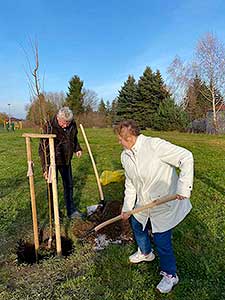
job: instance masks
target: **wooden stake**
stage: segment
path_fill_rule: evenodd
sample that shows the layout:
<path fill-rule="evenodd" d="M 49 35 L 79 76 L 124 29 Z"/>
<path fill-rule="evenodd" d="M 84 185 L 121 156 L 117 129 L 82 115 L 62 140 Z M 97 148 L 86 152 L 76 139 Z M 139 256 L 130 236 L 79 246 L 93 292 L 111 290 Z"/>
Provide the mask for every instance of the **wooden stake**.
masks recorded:
<path fill-rule="evenodd" d="M 37 215 L 36 204 L 35 195 L 34 182 L 34 178 L 32 164 L 33 164 L 32 159 L 32 154 L 30 137 L 26 137 L 26 145 L 27 153 L 28 169 L 28 173 L 30 189 L 31 200 L 32 214 L 33 223 L 34 241 L 35 249 L 36 261 L 38 261 L 39 239 L 38 236 L 38 228 Z"/>
<path fill-rule="evenodd" d="M 54 215 L 55 223 L 56 241 L 56 245 L 57 255 L 60 256 L 61 256 L 62 252 L 61 248 L 61 244 L 60 225 L 59 218 L 58 199 L 57 187 L 56 172 L 55 157 L 54 144 L 54 140 L 51 136 L 49 139 L 50 155 L 50 166 L 52 169 L 52 182 L 53 202 Z"/>
<path fill-rule="evenodd" d="M 83 127 L 81 123 L 80 125 L 81 131 L 83 135 L 88 151 L 91 159 L 94 170 L 94 171 L 96 178 L 99 191 L 101 201 L 104 202 L 104 197 L 100 181 L 98 173 L 94 159 L 92 153 L 89 143 L 87 138 Z"/>
<path fill-rule="evenodd" d="M 57 136 L 54 134 L 44 134 L 28 133 L 23 133 L 22 135 L 23 137 L 38 138 L 44 138 L 42 139 L 47 138 L 53 138 Z"/>
<path fill-rule="evenodd" d="M 50 185 L 51 184 L 47 183 L 48 198 L 49 214 L 49 235 L 48 244 L 48 248 L 51 249 L 52 245 L 53 232 L 52 217 L 52 205 L 51 196 L 50 189 Z"/>

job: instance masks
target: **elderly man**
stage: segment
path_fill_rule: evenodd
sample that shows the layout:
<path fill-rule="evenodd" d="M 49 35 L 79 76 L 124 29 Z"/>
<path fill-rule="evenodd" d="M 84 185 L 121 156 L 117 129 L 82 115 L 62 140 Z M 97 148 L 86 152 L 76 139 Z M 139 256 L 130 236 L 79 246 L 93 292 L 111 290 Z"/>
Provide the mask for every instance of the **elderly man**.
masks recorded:
<path fill-rule="evenodd" d="M 159 206 L 136 214 L 130 218 L 133 231 L 139 250 L 129 257 L 130 263 L 151 262 L 155 257 L 148 232 L 148 224 L 151 224 L 154 241 L 160 261 L 161 274 L 163 278 L 157 286 L 157 289 L 162 293 L 169 293 L 179 280 L 177 274 L 176 261 L 172 245 L 172 229 L 181 222 L 190 211 L 192 206 L 189 200 L 192 188 L 193 180 L 193 157 L 191 152 L 181 147 L 172 144 L 159 138 L 148 137 L 140 134 L 138 128 L 133 120 L 129 120 L 120 122 L 115 129 L 119 141 L 122 145 L 124 149 L 121 156 L 122 164 L 125 170 L 126 179 L 125 184 L 125 193 L 124 202 L 121 214 L 122 219 L 126 220 L 130 217 L 126 212 L 136 207 L 140 207 L 160 197 L 172 194 L 176 194 L 177 200 Z M 180 170 L 179 176 L 177 175 L 176 168 Z"/>
<path fill-rule="evenodd" d="M 78 132 L 76 124 L 73 115 L 72 111 L 67 107 L 62 107 L 50 122 L 47 123 L 44 131 L 47 133 L 56 134 L 55 143 L 55 151 L 56 169 L 57 179 L 58 177 L 58 170 L 60 173 L 62 178 L 64 191 L 64 198 L 67 210 L 67 217 L 72 218 L 80 217 L 81 215 L 75 206 L 73 198 L 73 183 L 71 162 L 74 152 L 79 159 L 82 154 L 82 150 L 79 144 L 77 137 Z M 41 141 L 39 147 L 39 154 L 41 159 L 43 174 L 46 180 L 48 179 L 49 151 L 49 146 L 47 141 Z"/>

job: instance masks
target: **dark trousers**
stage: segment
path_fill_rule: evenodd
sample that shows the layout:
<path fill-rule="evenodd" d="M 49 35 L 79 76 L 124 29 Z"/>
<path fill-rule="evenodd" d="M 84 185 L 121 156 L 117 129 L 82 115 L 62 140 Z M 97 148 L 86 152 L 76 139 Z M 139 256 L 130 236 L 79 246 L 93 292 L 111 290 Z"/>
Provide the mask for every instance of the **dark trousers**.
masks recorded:
<path fill-rule="evenodd" d="M 160 265 L 161 271 L 163 271 L 167 273 L 167 274 L 174 275 L 176 274 L 176 261 L 173 250 L 172 243 L 172 230 L 168 230 L 168 231 L 160 233 L 153 233 L 153 238 L 159 257 L 160 261 Z M 130 216 L 131 225 L 133 230 L 134 236 L 138 246 L 143 254 L 147 254 L 151 252 L 152 251 L 152 247 L 148 231 L 148 227 L 147 225 L 143 231 L 143 229 L 142 224 L 137 221 L 134 216 Z"/>
<path fill-rule="evenodd" d="M 56 166 L 56 170 L 57 182 L 58 180 L 58 172 L 59 172 L 62 178 L 64 191 L 64 199 L 67 211 L 67 216 L 70 217 L 76 210 L 76 209 L 73 198 L 73 183 L 72 170 L 71 163 L 68 165 L 64 165 L 60 166 L 58 165 Z"/>

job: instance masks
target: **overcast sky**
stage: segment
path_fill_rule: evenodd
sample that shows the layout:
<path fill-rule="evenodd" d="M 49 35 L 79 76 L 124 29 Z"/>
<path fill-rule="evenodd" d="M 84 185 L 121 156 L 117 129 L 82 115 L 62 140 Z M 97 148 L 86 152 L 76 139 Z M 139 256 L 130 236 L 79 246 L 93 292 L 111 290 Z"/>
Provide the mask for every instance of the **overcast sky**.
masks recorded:
<path fill-rule="evenodd" d="M 58 92 L 62 91 L 67 92 L 68 82 L 72 76 L 77 75 L 84 81 L 84 87 L 95 91 L 99 97 L 110 101 L 115 98 L 121 86 L 130 73 L 137 79 L 141 76 L 146 66 L 150 66 L 154 70 L 159 69 L 166 80 L 166 70 L 176 54 L 185 60 L 191 59 L 197 41 L 207 32 L 216 33 L 219 39 L 225 43 L 225 19 L 224 15 L 225 7 L 225 1 L 213 0 L 189 0 L 185 1 L 179 0 L 107 0 L 90 1 L 80 0 L 16 0 L 0 1 L 0 112 L 8 113 L 10 104 L 10 113 L 16 117 L 25 117 L 25 105 L 29 103 L 30 95 L 26 73 L 28 68 L 26 55 L 33 63 L 33 57 L 29 40 L 38 41 L 40 56 L 40 75 L 44 82 L 44 91 Z"/>

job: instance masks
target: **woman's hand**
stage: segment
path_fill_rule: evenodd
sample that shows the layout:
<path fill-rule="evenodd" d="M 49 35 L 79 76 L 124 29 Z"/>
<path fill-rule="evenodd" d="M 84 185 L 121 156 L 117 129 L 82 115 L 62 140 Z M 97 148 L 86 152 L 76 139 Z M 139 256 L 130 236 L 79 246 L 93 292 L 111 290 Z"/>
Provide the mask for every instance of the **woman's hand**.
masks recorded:
<path fill-rule="evenodd" d="M 176 197 L 176 199 L 181 200 L 186 199 L 184 198 L 188 198 L 182 195 L 177 194 Z"/>
<path fill-rule="evenodd" d="M 129 219 L 130 216 L 131 215 L 125 212 L 121 212 L 121 219 L 124 220 L 124 221 Z"/>

